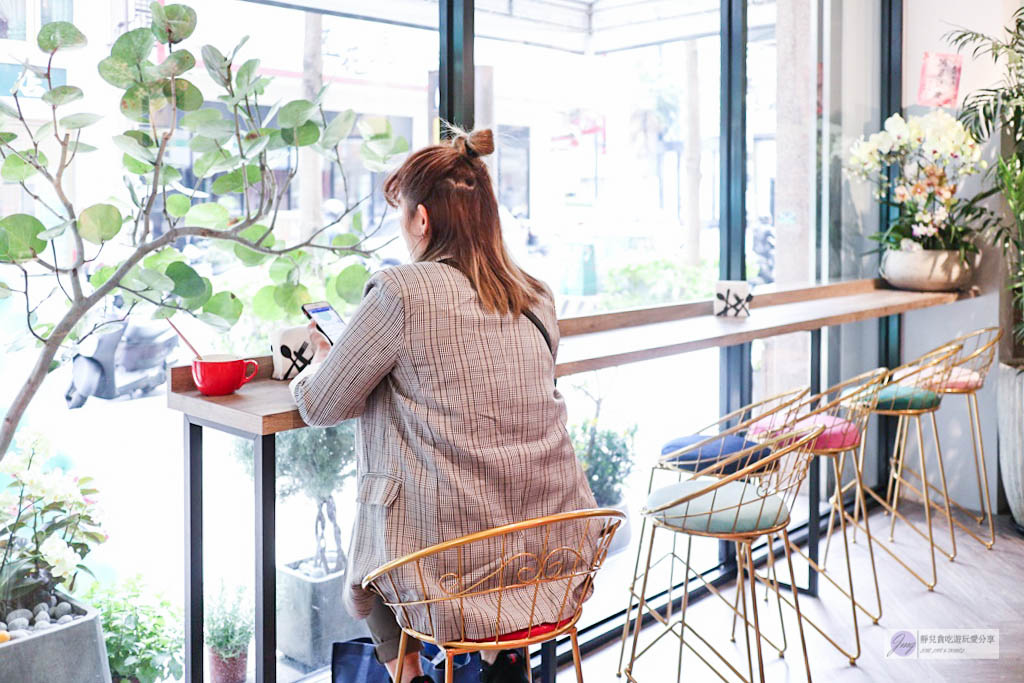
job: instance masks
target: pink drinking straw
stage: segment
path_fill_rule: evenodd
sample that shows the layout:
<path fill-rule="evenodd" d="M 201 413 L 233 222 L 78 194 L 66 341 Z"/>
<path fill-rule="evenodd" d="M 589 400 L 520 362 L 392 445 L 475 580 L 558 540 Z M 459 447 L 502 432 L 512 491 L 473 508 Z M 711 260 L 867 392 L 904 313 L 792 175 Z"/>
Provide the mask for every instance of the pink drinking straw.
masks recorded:
<path fill-rule="evenodd" d="M 173 323 L 170 319 L 166 319 L 168 323 L 172 328 L 184 342 L 192 351 L 197 359 L 202 360 L 202 357 L 196 349 Z"/>

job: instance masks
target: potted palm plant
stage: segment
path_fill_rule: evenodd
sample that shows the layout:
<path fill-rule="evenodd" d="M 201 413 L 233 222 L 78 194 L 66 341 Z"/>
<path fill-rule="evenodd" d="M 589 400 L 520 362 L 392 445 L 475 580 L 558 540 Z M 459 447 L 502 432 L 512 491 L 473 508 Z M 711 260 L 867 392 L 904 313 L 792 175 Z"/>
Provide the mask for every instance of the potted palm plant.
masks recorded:
<path fill-rule="evenodd" d="M 991 241 L 1001 248 L 1006 265 L 1012 325 L 1012 350 L 1008 355 L 1004 348 L 998 370 L 998 400 L 999 469 L 1008 504 L 1018 529 L 1024 533 L 1024 373 L 1024 360 L 1021 353 L 1021 343 L 1024 338 L 1024 202 L 1024 9 L 1018 9 L 1003 36 L 998 37 L 964 29 L 952 30 L 946 37 L 959 50 L 970 49 L 974 57 L 990 57 L 1003 67 L 1002 80 L 992 87 L 973 91 L 965 100 L 959 118 L 975 140 L 982 142 L 1000 133 L 1000 157 L 988 179 L 992 191 L 998 191 L 1005 201 L 1009 220 L 998 224 L 990 233 Z"/>
<path fill-rule="evenodd" d="M 310 555 L 279 565 L 277 573 L 277 606 L 278 650 L 308 669 L 322 668 L 330 664 L 331 649 L 334 642 L 365 635 L 363 622 L 353 620 L 344 609 L 341 599 L 347 565 L 335 496 L 347 480 L 355 474 L 355 422 L 349 421 L 334 427 L 320 429 L 310 428 L 285 432 L 278 435 L 276 464 L 278 493 L 280 500 L 300 494 L 314 503 L 316 510 L 310 529 L 314 549 Z M 248 443 L 239 441 L 236 454 L 251 472 L 252 458 Z"/>
<path fill-rule="evenodd" d="M 107 539 L 96 518 L 96 492 L 89 477 L 76 477 L 49 465 L 49 446 L 43 437 L 18 432 L 12 455 L 0 465 L 0 674 L 0 679 L 14 681 L 45 680 L 51 683 L 108 683 L 110 676 L 97 610 L 71 597 L 80 572 L 90 573 L 82 562 L 94 547 Z M 61 652 L 63 657 L 53 658 L 52 652 Z"/>
<path fill-rule="evenodd" d="M 205 627 L 205 638 L 209 651 L 209 660 L 212 683 L 245 683 L 247 675 L 247 658 L 249 645 L 254 633 L 254 621 L 251 603 L 246 599 L 245 590 L 242 586 L 230 592 L 222 585 L 218 594 L 207 615 Z"/>
<path fill-rule="evenodd" d="M 976 241 L 979 234 L 994 222 L 994 215 L 980 203 L 991 193 L 982 193 L 966 199 L 959 196 L 964 179 L 982 171 L 981 147 L 960 122 L 941 109 L 922 116 L 912 116 L 905 120 L 898 112 L 887 119 L 883 130 L 861 138 L 851 146 L 847 169 L 853 175 L 876 185 L 878 201 L 889 208 L 892 218 L 885 230 L 873 236 L 882 249 L 881 276 L 896 288 L 929 291 L 956 291 L 968 287 L 980 262 L 980 254 Z"/>

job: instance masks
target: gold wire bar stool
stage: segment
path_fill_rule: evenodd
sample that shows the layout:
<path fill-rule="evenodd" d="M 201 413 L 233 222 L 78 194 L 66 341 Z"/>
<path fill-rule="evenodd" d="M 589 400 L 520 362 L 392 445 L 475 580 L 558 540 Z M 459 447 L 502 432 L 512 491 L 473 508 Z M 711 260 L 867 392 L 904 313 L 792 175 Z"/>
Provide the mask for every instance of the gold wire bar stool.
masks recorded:
<path fill-rule="evenodd" d="M 933 590 L 937 582 L 936 550 L 952 561 L 956 553 L 956 544 L 935 414 L 941 405 L 942 393 L 933 389 L 948 381 L 953 364 L 962 347 L 958 344 L 950 344 L 929 352 L 917 359 L 890 371 L 888 383 L 878 393 L 873 414 L 898 417 L 894 449 L 890 464 L 890 475 L 886 498 L 863 484 L 864 448 L 862 444 L 857 464 L 862 494 L 852 516 L 844 510 L 842 514 L 854 525 L 854 535 L 859 528 L 868 536 L 869 543 L 881 548 L 929 590 Z M 916 425 L 921 479 L 927 481 L 926 456 L 921 419 L 924 414 L 931 417 L 937 466 L 940 473 L 942 505 L 928 496 L 929 486 L 919 490 L 904 477 L 904 472 L 912 467 L 907 464 L 907 444 L 912 424 Z M 931 581 L 925 578 L 911 567 L 890 545 L 894 542 L 895 521 L 897 517 L 930 545 Z M 907 486 L 917 491 L 922 498 L 927 532 L 902 514 L 891 501 L 898 501 L 900 486 Z M 888 543 L 883 542 L 870 532 L 867 523 L 867 496 L 874 498 L 891 517 Z M 951 548 L 948 552 L 936 541 L 933 531 L 933 506 L 949 520 Z M 866 522 L 862 525 L 859 518 L 862 514 Z M 843 490 L 855 486 L 851 481 Z"/>
<path fill-rule="evenodd" d="M 790 543 L 790 551 L 800 554 L 819 575 L 823 577 L 850 601 L 854 641 L 853 648 L 843 647 L 822 628 L 804 614 L 803 619 L 835 648 L 849 659 L 852 666 L 862 653 L 857 612 L 858 608 L 877 624 L 882 612 L 882 604 L 871 540 L 868 536 L 868 546 L 876 599 L 877 611 L 873 612 L 856 600 L 854 593 L 854 580 L 846 522 L 843 514 L 843 476 L 848 454 L 853 464 L 855 491 L 859 498 L 861 485 L 859 468 L 856 467 L 855 456 L 865 439 L 868 419 L 877 402 L 877 396 L 890 373 L 886 368 L 877 368 L 845 381 L 803 401 L 797 408 L 796 428 L 820 426 L 825 430 L 808 447 L 815 456 L 827 458 L 831 461 L 835 478 L 835 490 L 832 497 L 829 524 L 824 557 L 827 557 L 833 526 L 834 514 L 838 508 L 844 548 L 846 552 L 846 586 L 842 585 L 826 571 L 824 558 L 820 566 L 797 545 Z M 748 431 L 755 438 L 778 434 L 778 427 L 774 418 L 759 420 Z M 793 604 L 780 594 L 769 576 L 758 575 L 757 579 L 776 589 L 778 599 L 793 608 Z M 769 548 L 774 540 L 769 536 Z"/>
<path fill-rule="evenodd" d="M 364 579 L 362 588 L 375 591 L 393 611 L 402 630 L 396 679 L 401 681 L 404 657 L 409 636 L 443 647 L 446 655 L 446 683 L 452 683 L 454 656 L 474 651 L 524 648 L 570 634 L 578 683 L 583 681 L 576 626 L 582 612 L 582 603 L 592 593 L 593 578 L 607 556 L 608 546 L 626 514 L 615 509 L 592 509 L 557 514 L 493 528 L 434 545 L 381 566 Z M 549 603 L 560 604 L 556 615 L 539 615 L 537 607 L 540 595 Z M 509 616 L 510 604 L 514 614 L 529 613 L 528 623 L 517 623 Z M 440 576 L 435 585 L 423 577 Z"/>
<path fill-rule="evenodd" d="M 978 489 L 980 514 L 976 514 L 952 499 L 948 500 L 951 505 L 981 526 L 987 522 L 988 534 L 987 540 L 954 516 L 952 521 L 958 528 L 990 550 L 996 541 L 991 507 L 977 393 L 983 386 L 996 354 L 1003 331 L 995 326 L 978 330 L 962 336 L 948 343 L 962 345 L 961 350 L 953 361 L 949 376 L 945 382 L 935 382 L 931 388 L 941 394 L 959 394 L 965 397 L 968 409 Z M 935 485 L 928 481 L 929 488 L 936 493 L 941 493 Z M 919 482 L 918 472 L 907 470 Z M 892 503 L 896 508 L 899 502 L 896 498 Z"/>
<path fill-rule="evenodd" d="M 763 399 L 738 409 L 722 417 L 691 435 L 674 439 L 664 446 L 658 461 L 652 469 L 649 480 L 648 495 L 653 491 L 656 477 L 680 483 L 691 474 L 742 450 L 756 446 L 757 442 L 746 439 L 746 431 L 759 420 L 776 416 L 780 425 L 791 425 L 795 420 L 797 407 L 809 390 L 803 387 Z M 670 549 L 649 564 L 648 571 L 665 561 L 669 561 L 669 576 L 664 620 L 671 621 L 673 612 L 673 594 L 677 581 L 675 577 L 676 564 L 683 561 L 678 552 L 678 535 L 673 535 Z M 629 635 L 630 617 L 637 602 L 636 586 L 645 576 L 640 571 L 642 547 L 638 546 L 621 642 L 618 670 L 621 674 Z M 709 591 L 739 615 L 738 592 L 736 603 L 730 602 L 714 583 L 707 581 L 702 574 L 696 573 L 695 578 L 699 579 Z M 782 644 L 778 645 L 762 631 L 766 642 L 782 654 L 786 649 L 784 628 L 782 628 Z M 731 474 L 737 470 L 738 462 L 725 464 L 720 474 Z M 644 538 L 648 518 L 643 517 L 638 538 Z M 743 567 L 737 549 L 737 583 Z M 780 607 L 779 617 L 781 625 L 782 616 Z M 768 450 L 760 449 L 766 455 Z"/>
<path fill-rule="evenodd" d="M 727 680 L 686 636 L 690 634 L 712 653 L 737 677 L 749 683 L 755 680 L 751 648 L 751 626 L 754 633 L 757 667 L 762 682 L 764 678 L 761 629 L 753 578 L 744 581 L 744 575 L 754 576 L 751 545 L 767 534 L 781 533 L 784 540 L 805 667 L 810 681 L 810 670 L 796 585 L 792 580 L 793 572 L 787 532 L 792 506 L 807 472 L 813 454 L 808 448 L 825 429 L 818 425 L 810 430 L 804 429 L 766 439 L 699 469 L 683 480 L 652 491 L 642 512 L 651 522 L 647 540 L 647 560 L 637 598 L 639 610 L 633 631 L 630 658 L 622 674 L 635 683 L 633 668 L 636 661 L 664 636 L 670 633 L 679 639 L 677 682 L 681 680 L 683 651 L 685 646 L 721 678 Z M 733 664 L 686 620 L 690 573 L 700 574 L 689 565 L 693 536 L 736 542 L 741 563 L 747 570 L 739 574 L 743 619 L 749 677 L 745 677 Z M 647 586 L 656 534 L 659 529 L 688 536 L 681 609 L 677 618 L 669 620 L 647 602 Z M 665 628 L 652 643 L 637 653 L 642 616 L 645 610 Z M 751 593 L 751 608 L 748 614 L 747 590 Z"/>

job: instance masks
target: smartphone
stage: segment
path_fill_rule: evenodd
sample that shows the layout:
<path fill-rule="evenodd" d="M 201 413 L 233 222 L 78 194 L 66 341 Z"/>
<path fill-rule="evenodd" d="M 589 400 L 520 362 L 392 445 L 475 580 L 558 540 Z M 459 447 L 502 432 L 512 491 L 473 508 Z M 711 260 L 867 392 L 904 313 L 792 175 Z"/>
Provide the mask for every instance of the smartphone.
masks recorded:
<path fill-rule="evenodd" d="M 301 308 L 306 317 L 316 322 L 318 330 L 323 333 L 331 344 L 340 338 L 345 326 L 344 321 L 328 302 L 322 301 L 304 304 Z"/>

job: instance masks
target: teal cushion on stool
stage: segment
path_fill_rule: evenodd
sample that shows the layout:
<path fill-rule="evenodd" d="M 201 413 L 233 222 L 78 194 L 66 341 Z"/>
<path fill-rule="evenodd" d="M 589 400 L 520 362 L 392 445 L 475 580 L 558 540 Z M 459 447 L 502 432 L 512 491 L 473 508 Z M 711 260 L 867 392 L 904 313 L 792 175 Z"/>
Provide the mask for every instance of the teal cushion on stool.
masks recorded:
<path fill-rule="evenodd" d="M 783 500 L 777 495 L 762 497 L 756 486 L 740 481 L 734 481 L 664 511 L 650 514 L 671 526 L 691 531 L 709 533 L 747 533 L 772 528 L 788 519 L 789 512 Z M 648 510 L 702 490 L 718 481 L 711 477 L 698 477 L 697 479 L 684 481 L 657 489 L 649 495 L 646 506 Z"/>
<path fill-rule="evenodd" d="M 694 471 L 698 468 L 702 469 L 718 461 L 743 450 L 756 447 L 758 442 L 748 440 L 736 434 L 729 434 L 690 451 L 668 459 L 673 465 L 688 471 Z M 676 438 L 666 443 L 661 450 L 662 456 L 666 456 L 678 450 L 692 446 L 707 440 L 710 436 L 696 434 Z M 750 453 L 747 457 L 725 466 L 715 473 L 730 474 L 764 458 L 771 454 L 771 450 L 766 447 Z"/>
<path fill-rule="evenodd" d="M 927 410 L 937 407 L 941 401 L 941 394 L 920 388 L 895 384 L 890 384 L 879 391 L 876 409 L 886 411 L 913 410 Z"/>

